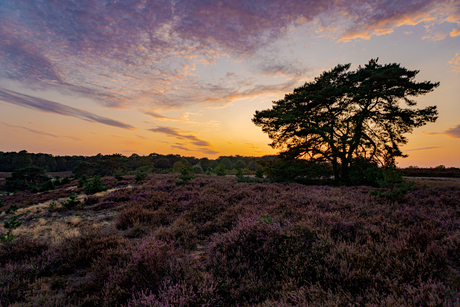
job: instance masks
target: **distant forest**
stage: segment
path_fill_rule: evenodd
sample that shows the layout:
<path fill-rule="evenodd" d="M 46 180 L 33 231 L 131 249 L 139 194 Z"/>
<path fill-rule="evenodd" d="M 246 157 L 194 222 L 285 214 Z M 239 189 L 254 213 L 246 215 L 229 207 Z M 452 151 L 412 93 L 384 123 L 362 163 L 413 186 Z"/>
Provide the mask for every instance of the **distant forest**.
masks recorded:
<path fill-rule="evenodd" d="M 165 155 L 154 153 L 144 156 L 133 154 L 128 157 L 120 154 L 106 155 L 98 154 L 94 156 L 54 156 L 50 154 L 40 153 L 30 153 L 25 150 L 18 152 L 0 152 L 0 172 L 13 172 L 26 167 L 35 166 L 41 168 L 47 172 L 58 172 L 71 171 L 78 175 L 79 171 L 86 173 L 90 168 L 92 173 L 104 176 L 109 176 L 114 175 L 118 170 L 127 173 L 141 169 L 153 173 L 167 173 L 177 171 L 174 166 L 187 164 L 191 166 L 200 166 L 204 173 L 215 169 L 220 165 L 224 165 L 226 170 L 242 169 L 252 172 L 256 171 L 263 161 L 272 161 L 277 159 L 277 155 L 270 155 L 259 157 L 251 157 L 237 155 L 233 156 L 221 156 L 216 159 L 198 158 L 191 156 L 183 156 L 176 154 L 171 154 Z M 404 176 L 423 177 L 460 177 L 460 168 L 448 167 L 441 165 L 430 168 L 422 168 L 414 166 L 401 169 Z"/>
<path fill-rule="evenodd" d="M 35 166 L 43 169 L 48 172 L 60 172 L 69 171 L 78 172 L 80 168 L 92 168 L 94 172 L 102 176 L 109 176 L 120 170 L 127 172 L 138 170 L 140 168 L 153 173 L 166 173 L 174 171 L 174 164 L 178 162 L 192 166 L 199 165 L 204 172 L 214 169 L 220 165 L 224 165 L 227 170 L 238 169 L 246 169 L 250 171 L 255 171 L 259 166 L 257 162 L 261 160 L 276 160 L 276 156 L 251 157 L 235 156 L 221 156 L 216 159 L 189 157 L 171 154 L 165 155 L 154 153 L 144 156 L 133 154 L 128 157 L 120 154 L 106 155 L 98 154 L 94 156 L 54 156 L 50 154 L 40 153 L 30 153 L 25 150 L 18 152 L 0 152 L 0 172 L 12 172 L 26 167 Z"/>

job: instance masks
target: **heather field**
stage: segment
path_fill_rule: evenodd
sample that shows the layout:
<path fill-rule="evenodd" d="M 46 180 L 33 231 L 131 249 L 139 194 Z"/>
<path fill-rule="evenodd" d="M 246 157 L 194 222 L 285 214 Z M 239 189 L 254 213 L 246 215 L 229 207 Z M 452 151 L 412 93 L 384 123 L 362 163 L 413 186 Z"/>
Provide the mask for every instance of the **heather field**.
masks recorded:
<path fill-rule="evenodd" d="M 446 181 L 418 181 L 406 195 L 393 199 L 371 195 L 372 187 L 341 187 L 249 182 L 238 182 L 236 177 L 198 175 L 188 183 L 176 184 L 177 174 L 158 174 L 136 184 L 133 176 L 125 176 L 120 182 L 109 176 L 102 179 L 109 190 L 86 196 L 75 180 L 51 191 L 34 194 L 26 191 L 1 196 L 0 234 L 6 234 L 8 230 L 3 227 L 19 221 L 11 232 L 16 238 L 0 243 L 0 306 L 261 306 L 460 306 L 460 182 Z"/>

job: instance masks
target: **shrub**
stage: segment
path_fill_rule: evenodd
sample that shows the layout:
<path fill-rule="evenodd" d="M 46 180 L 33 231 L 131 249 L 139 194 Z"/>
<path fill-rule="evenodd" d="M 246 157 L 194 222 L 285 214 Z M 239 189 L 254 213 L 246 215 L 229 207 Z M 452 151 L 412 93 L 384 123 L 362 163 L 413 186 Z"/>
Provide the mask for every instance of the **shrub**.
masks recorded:
<path fill-rule="evenodd" d="M 414 183 L 405 181 L 402 176 L 402 172 L 398 170 L 394 167 L 391 167 L 383 170 L 383 180 L 376 180 L 380 187 L 389 190 L 388 192 L 384 192 L 377 190 L 371 191 L 371 195 L 375 195 L 381 197 L 387 198 L 393 202 L 399 200 L 397 201 L 402 201 L 408 192 L 410 190 L 414 187 Z"/>
<path fill-rule="evenodd" d="M 181 175 L 180 176 L 181 181 L 175 181 L 176 185 L 186 184 L 187 183 L 195 177 L 193 172 L 190 166 L 188 165 L 184 165 L 180 170 Z"/>
<path fill-rule="evenodd" d="M 219 176 L 225 176 L 227 172 L 226 167 L 222 164 L 221 164 L 215 168 L 215 173 Z"/>
<path fill-rule="evenodd" d="M 78 183 L 77 187 L 79 188 L 83 188 L 88 182 L 88 177 L 84 174 L 78 179 Z"/>
<path fill-rule="evenodd" d="M 259 165 L 256 170 L 255 172 L 255 176 L 258 178 L 263 178 L 264 176 L 264 169 L 263 167 Z"/>
<path fill-rule="evenodd" d="M 5 235 L 1 235 L 0 238 L 0 242 L 5 243 L 11 243 L 16 237 L 16 236 L 12 234 L 12 230 L 13 230 L 19 227 L 19 226 L 23 223 L 19 221 L 17 216 L 15 215 L 11 217 L 9 221 L 5 221 L 4 224 L 4 228 L 8 230 L 7 234 Z"/>
<path fill-rule="evenodd" d="M 5 212 L 5 214 L 10 214 L 14 213 L 18 210 L 18 206 L 14 204 L 10 206 Z"/>
<path fill-rule="evenodd" d="M 242 178 L 243 177 L 243 173 L 242 168 L 237 168 L 237 170 L 236 175 L 238 179 Z"/>
<path fill-rule="evenodd" d="M 100 176 L 97 175 L 93 177 L 92 181 L 87 182 L 85 186 L 85 193 L 88 194 L 92 194 L 100 192 L 107 190 L 106 186 L 105 186 L 100 177 Z"/>
<path fill-rule="evenodd" d="M 135 178 L 135 182 L 138 183 L 146 180 L 148 175 L 147 172 L 143 171 L 139 171 L 137 172 L 136 173 Z"/>
<path fill-rule="evenodd" d="M 20 191 L 29 189 L 30 191 L 34 187 L 43 183 L 49 180 L 49 178 L 46 174 L 44 169 L 39 167 L 31 166 L 29 167 L 23 168 L 13 172 L 11 177 L 6 178 L 5 189 L 6 191 L 10 191 L 12 192 L 18 190 Z"/>
<path fill-rule="evenodd" d="M 11 261 L 19 262 L 20 261 L 28 261 L 33 260 L 47 250 L 48 246 L 46 243 L 41 241 L 37 239 L 32 239 L 25 236 L 20 236 L 16 242 L 15 240 L 15 244 L 11 244 L 3 245 L 0 249 L 0 267 L 7 263 Z"/>
<path fill-rule="evenodd" d="M 55 184 L 53 180 L 49 179 L 41 184 L 39 190 L 42 192 L 52 190 L 56 189 L 55 188 Z M 59 180 L 58 183 L 59 185 Z"/>
<path fill-rule="evenodd" d="M 117 169 L 114 173 L 114 177 L 118 183 L 118 181 L 122 181 L 124 179 L 123 176 L 125 175 L 125 171 L 124 170 L 119 168 L 120 169 Z"/>
<path fill-rule="evenodd" d="M 118 215 L 117 220 L 116 227 L 123 230 L 128 229 L 126 228 L 131 227 L 136 223 L 143 223 L 141 222 L 147 223 L 151 222 L 153 218 L 153 211 L 146 209 L 139 205 L 133 205 L 123 211 Z"/>
<path fill-rule="evenodd" d="M 193 166 L 192 169 L 193 173 L 196 174 L 204 174 L 204 172 L 202 168 L 199 164 L 197 164 Z"/>
<path fill-rule="evenodd" d="M 62 206 L 66 208 L 67 209 L 72 209 L 81 204 L 80 200 L 77 199 L 77 195 L 74 193 L 72 193 L 69 197 L 67 201 L 61 202 Z"/>

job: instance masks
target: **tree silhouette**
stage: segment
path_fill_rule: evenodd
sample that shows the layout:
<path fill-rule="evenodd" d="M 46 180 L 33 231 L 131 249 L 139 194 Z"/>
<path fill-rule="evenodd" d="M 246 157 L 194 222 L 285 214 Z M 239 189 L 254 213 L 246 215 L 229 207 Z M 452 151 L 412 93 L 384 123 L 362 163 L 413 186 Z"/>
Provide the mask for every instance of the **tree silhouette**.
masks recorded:
<path fill-rule="evenodd" d="M 437 119 L 437 110 L 435 105 L 421 109 L 401 108 L 399 103 L 403 102 L 410 107 L 416 106 L 416 102 L 410 99 L 430 92 L 440 84 L 427 81 L 418 83 L 413 80 L 419 71 L 412 71 L 395 64 L 378 65 L 378 59 L 372 59 L 363 67 L 359 66 L 355 71 L 349 71 L 350 64 L 338 65 L 329 71 L 323 72 L 320 76 L 298 88 L 281 100 L 273 102 L 273 108 L 256 112 L 252 121 L 264 131 L 273 141 L 270 145 L 281 150 L 281 156 L 285 159 L 305 159 L 316 162 L 326 162 L 332 164 L 335 180 L 348 181 L 350 167 L 355 159 L 365 160 L 370 163 L 377 163 L 381 165 L 394 165 L 396 157 L 405 157 L 399 147 L 408 142 L 404 134 L 412 132 L 414 128 L 422 126 Z"/>

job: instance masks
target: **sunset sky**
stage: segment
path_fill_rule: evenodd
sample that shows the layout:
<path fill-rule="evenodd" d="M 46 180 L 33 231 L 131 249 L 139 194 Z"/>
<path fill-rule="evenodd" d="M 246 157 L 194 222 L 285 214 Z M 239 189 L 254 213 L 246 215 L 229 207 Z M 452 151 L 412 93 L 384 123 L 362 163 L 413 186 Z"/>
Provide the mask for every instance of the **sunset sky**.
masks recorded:
<path fill-rule="evenodd" d="M 222 155 L 259 156 L 278 152 L 267 145 L 271 140 L 250 121 L 255 111 L 270 108 L 273 100 L 282 99 L 285 94 L 338 64 L 352 63 L 352 70 L 378 56 L 380 64 L 397 63 L 411 70 L 420 70 L 416 81 L 440 82 L 440 86 L 431 93 L 417 98 L 418 107 L 437 105 L 439 113 L 438 121 L 416 129 L 402 149 L 410 157 L 398 160 L 398 166 L 414 165 L 424 167 L 442 165 L 460 167 L 460 0 L 379 0 L 369 1 L 347 0 L 251 0 L 218 1 L 198 0 L 137 1 L 133 0 L 106 1 L 102 0 L 1 0 L 0 5 L 0 151 L 17 151 L 42 152 L 57 155 L 87 155 L 120 153 L 124 155 L 156 153 L 215 158 Z"/>

